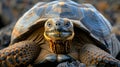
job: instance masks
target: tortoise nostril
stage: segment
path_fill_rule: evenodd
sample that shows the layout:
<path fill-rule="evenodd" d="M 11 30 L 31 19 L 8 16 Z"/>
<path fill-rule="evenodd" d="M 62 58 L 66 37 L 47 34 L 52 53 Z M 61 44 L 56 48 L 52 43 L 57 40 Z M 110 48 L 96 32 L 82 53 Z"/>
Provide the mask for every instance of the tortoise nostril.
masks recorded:
<path fill-rule="evenodd" d="M 56 26 L 60 26 L 61 24 L 60 23 L 56 23 Z"/>

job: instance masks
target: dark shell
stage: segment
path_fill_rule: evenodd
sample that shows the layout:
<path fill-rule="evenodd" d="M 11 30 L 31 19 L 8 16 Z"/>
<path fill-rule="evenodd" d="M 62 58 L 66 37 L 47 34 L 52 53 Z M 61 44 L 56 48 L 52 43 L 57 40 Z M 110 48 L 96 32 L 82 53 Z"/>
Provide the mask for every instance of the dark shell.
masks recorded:
<path fill-rule="evenodd" d="M 91 5 L 89 4 L 79 4 L 74 2 L 70 0 L 57 0 L 59 1 L 48 2 L 50 3 L 42 2 L 41 2 L 37 4 L 28 11 L 19 19 L 14 28 L 12 35 L 12 43 L 19 41 L 19 39 L 29 31 L 32 29 L 34 30 L 34 28 L 30 28 L 34 26 L 39 26 L 44 27 L 44 21 L 45 23 L 46 19 L 51 18 L 67 18 L 71 20 L 80 21 L 75 23 L 75 24 L 79 26 L 78 27 L 82 28 L 81 27 L 88 31 L 90 32 L 88 33 L 90 33 L 92 37 L 101 42 L 104 44 L 105 44 L 105 41 L 111 37 L 111 26 L 109 22 Z"/>

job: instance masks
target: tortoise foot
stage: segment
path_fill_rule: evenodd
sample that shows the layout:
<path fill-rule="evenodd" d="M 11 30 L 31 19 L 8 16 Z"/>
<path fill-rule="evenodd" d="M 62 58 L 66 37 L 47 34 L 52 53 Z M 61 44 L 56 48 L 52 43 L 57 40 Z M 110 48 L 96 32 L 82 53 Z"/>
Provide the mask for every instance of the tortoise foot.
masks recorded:
<path fill-rule="evenodd" d="M 61 54 L 55 55 L 57 54 L 51 54 L 49 55 L 48 55 L 45 57 L 44 58 L 42 61 L 39 62 L 41 63 L 54 62 L 60 63 L 63 62 L 67 61 L 72 62 L 70 61 L 75 60 L 70 57 L 71 56 Z"/>

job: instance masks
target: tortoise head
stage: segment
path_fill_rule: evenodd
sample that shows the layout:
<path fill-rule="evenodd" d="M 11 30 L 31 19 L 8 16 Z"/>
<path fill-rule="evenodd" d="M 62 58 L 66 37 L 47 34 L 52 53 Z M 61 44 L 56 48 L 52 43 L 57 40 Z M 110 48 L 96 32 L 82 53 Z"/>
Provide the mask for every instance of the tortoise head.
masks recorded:
<path fill-rule="evenodd" d="M 53 52 L 58 53 L 65 53 L 69 52 L 70 45 L 70 41 L 73 39 L 74 35 L 73 23 L 69 20 L 65 18 L 50 18 L 50 20 L 49 18 L 47 22 L 46 20 L 45 27 L 44 36 L 50 43 L 50 48 L 51 48 Z"/>

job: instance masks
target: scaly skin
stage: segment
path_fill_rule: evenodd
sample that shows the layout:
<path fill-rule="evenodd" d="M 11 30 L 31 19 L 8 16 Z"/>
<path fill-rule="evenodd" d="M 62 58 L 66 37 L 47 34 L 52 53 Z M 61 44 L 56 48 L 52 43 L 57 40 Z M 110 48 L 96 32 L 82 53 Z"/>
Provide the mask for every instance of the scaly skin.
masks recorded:
<path fill-rule="evenodd" d="M 18 67 L 25 66 L 26 67 L 30 62 L 31 64 L 32 60 L 36 59 L 39 53 L 40 49 L 36 44 L 36 43 L 29 41 L 20 41 L 22 42 L 15 43 L 15 44 L 8 47 L 2 50 L 0 50 L 0 67 Z"/>
<path fill-rule="evenodd" d="M 84 63 L 88 65 L 94 66 L 95 65 L 96 66 L 97 64 L 97 67 L 102 67 L 100 66 L 105 67 L 103 66 L 108 67 L 120 67 L 120 61 L 116 59 L 111 55 L 103 50 L 102 50 L 94 45 L 90 44 L 86 44 L 88 45 L 84 45 L 82 48 L 80 52 L 80 56 L 79 57 L 82 63 Z"/>

